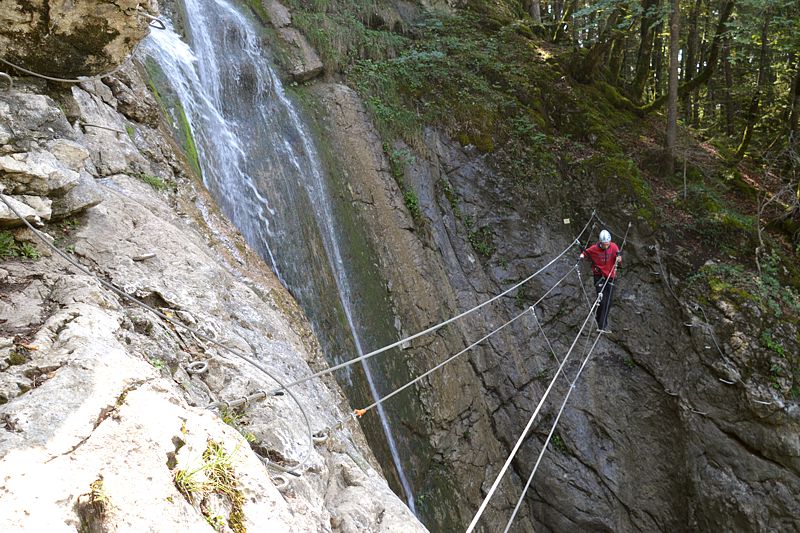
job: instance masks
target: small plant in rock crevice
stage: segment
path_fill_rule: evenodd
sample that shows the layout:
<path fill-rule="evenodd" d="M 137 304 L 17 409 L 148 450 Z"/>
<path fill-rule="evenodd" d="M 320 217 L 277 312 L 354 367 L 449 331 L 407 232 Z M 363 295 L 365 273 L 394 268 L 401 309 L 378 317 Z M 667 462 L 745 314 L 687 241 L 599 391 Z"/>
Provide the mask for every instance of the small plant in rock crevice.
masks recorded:
<path fill-rule="evenodd" d="M 246 428 L 243 420 L 245 416 L 244 413 L 240 413 L 223 407 L 220 411 L 220 416 L 223 422 L 237 430 L 245 439 L 249 443 L 253 443 L 258 440 L 256 436 Z"/>
<path fill-rule="evenodd" d="M 178 469 L 173 472 L 173 480 L 176 487 L 192 505 L 197 505 L 207 522 L 218 531 L 222 531 L 226 525 L 235 533 L 245 533 L 244 510 L 244 497 L 235 471 L 233 467 L 233 457 L 236 452 L 228 453 L 221 444 L 209 439 L 200 465 L 190 469 Z M 208 498 L 213 494 L 224 498 L 230 508 L 227 518 L 219 514 L 220 509 L 213 509 Z"/>
<path fill-rule="evenodd" d="M 160 177 L 145 173 L 137 173 L 133 174 L 136 178 L 151 186 L 154 190 L 159 191 L 172 190 L 174 193 L 175 187 Z"/>
<path fill-rule="evenodd" d="M 568 449 L 566 445 L 560 435 L 554 435 L 551 441 L 554 448 L 559 452 L 563 454 L 568 454 Z"/>
<path fill-rule="evenodd" d="M 22 243 L 16 240 L 10 231 L 0 231 L 0 261 L 14 257 L 21 257 L 33 260 L 39 259 L 41 254 L 34 244 L 26 243 Z"/>
<path fill-rule="evenodd" d="M 111 507 L 110 500 L 105 490 L 102 476 L 90 484 L 89 502 L 100 517 L 107 512 Z"/>

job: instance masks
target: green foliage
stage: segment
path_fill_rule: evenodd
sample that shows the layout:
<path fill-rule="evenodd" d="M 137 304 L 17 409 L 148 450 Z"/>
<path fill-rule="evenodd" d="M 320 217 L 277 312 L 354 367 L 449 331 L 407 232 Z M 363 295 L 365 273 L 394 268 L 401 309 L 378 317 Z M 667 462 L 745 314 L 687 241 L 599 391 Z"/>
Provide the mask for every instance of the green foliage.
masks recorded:
<path fill-rule="evenodd" d="M 161 178 L 150 174 L 144 173 L 135 173 L 134 176 L 150 186 L 156 191 L 175 190 L 171 185 Z"/>
<path fill-rule="evenodd" d="M 694 229 L 706 244 L 737 250 L 743 247 L 755 249 L 756 227 L 755 217 L 743 214 L 723 197 L 725 184 L 718 182 L 714 184 L 694 183 L 688 185 L 686 201 L 680 204 L 694 216 Z"/>
<path fill-rule="evenodd" d="M 559 452 L 563 454 L 568 454 L 568 449 L 561 436 L 557 434 L 552 437 L 551 442 L 554 448 Z"/>
<path fill-rule="evenodd" d="M 492 235 L 491 231 L 487 226 L 482 228 L 473 230 L 468 232 L 468 239 L 474 250 L 484 257 L 489 258 L 494 253 L 495 249 L 494 245 L 492 243 Z"/>
<path fill-rule="evenodd" d="M 19 246 L 19 255 L 29 259 L 36 260 L 40 258 L 41 254 L 35 246 L 29 243 L 24 243 Z"/>
<path fill-rule="evenodd" d="M 125 125 L 125 129 L 131 141 L 135 141 L 135 130 L 131 124 L 130 123 L 126 123 Z"/>
<path fill-rule="evenodd" d="M 785 349 L 781 343 L 774 340 L 772 336 L 772 330 L 766 329 L 761 332 L 760 341 L 763 346 L 771 350 L 780 356 L 785 357 L 786 353 Z"/>
<path fill-rule="evenodd" d="M 162 369 L 166 367 L 166 364 L 162 359 L 153 357 L 149 359 L 149 361 L 154 368 L 158 369 Z"/>
<path fill-rule="evenodd" d="M 257 441 L 257 437 L 245 427 L 244 420 L 244 413 L 234 411 L 223 407 L 220 411 L 220 416 L 224 423 L 234 428 L 245 438 L 248 443 L 253 443 Z"/>
<path fill-rule="evenodd" d="M 419 205 L 418 199 L 414 191 L 408 188 L 404 193 L 403 197 L 405 204 L 413 218 L 418 221 L 421 220 L 421 211 Z"/>
<path fill-rule="evenodd" d="M 437 125 L 462 144 L 491 155 L 490 163 L 503 176 L 524 187 L 532 186 L 553 175 L 555 162 L 546 111 L 552 98 L 548 87 L 555 77 L 554 69 L 542 66 L 542 58 L 547 54 L 520 33 L 517 26 L 487 29 L 484 19 L 460 12 L 457 16 L 429 15 L 413 27 L 414 39 L 394 57 L 381 60 L 359 60 L 347 71 L 348 77 L 363 97 L 375 117 L 379 131 L 385 139 L 401 138 L 411 146 L 419 147 L 423 125 Z"/>
<path fill-rule="evenodd" d="M 22 257 L 33 260 L 39 259 L 42 256 L 37 247 L 30 243 L 22 243 L 17 241 L 9 231 L 0 231 L 0 260 L 4 260 L 13 257 Z"/>
<path fill-rule="evenodd" d="M 200 465 L 190 470 L 179 469 L 174 471 L 173 478 L 175 485 L 190 503 L 199 505 L 201 511 L 209 524 L 213 526 L 217 524 L 225 525 L 236 533 L 245 533 L 243 505 L 244 499 L 233 465 L 233 454 L 228 454 L 222 445 L 212 440 L 209 440 Z M 216 515 L 212 515 L 204 499 L 211 494 L 215 494 L 226 499 L 231 507 L 227 518 L 220 522 Z"/>
<path fill-rule="evenodd" d="M 5 259 L 11 257 L 18 256 L 18 251 L 17 244 L 11 233 L 7 231 L 0 231 L 0 259 Z"/>

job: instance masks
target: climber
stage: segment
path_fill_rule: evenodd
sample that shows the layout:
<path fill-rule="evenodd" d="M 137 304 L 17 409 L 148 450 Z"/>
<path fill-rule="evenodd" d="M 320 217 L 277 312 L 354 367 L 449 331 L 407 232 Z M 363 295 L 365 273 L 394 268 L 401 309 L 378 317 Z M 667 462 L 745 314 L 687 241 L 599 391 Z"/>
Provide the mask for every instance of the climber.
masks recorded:
<path fill-rule="evenodd" d="M 617 268 L 621 263 L 621 252 L 616 244 L 612 242 L 610 232 L 602 229 L 599 236 L 599 242 L 587 248 L 583 249 L 579 259 L 588 258 L 591 262 L 595 288 L 598 294 L 602 293 L 602 297 L 597 310 L 596 319 L 598 330 L 602 333 L 612 333 L 608 328 L 608 316 L 610 310 Z"/>

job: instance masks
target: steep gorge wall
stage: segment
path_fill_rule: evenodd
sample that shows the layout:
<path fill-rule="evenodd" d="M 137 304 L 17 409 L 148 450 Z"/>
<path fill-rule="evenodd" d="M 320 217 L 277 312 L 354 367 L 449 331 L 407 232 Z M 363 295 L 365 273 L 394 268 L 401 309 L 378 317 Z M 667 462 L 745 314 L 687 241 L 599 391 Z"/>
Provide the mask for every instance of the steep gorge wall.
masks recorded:
<path fill-rule="evenodd" d="M 16 78 L 13 90 L 0 93 L 0 180 L 5 196 L 56 245 L 93 273 L 92 277 L 76 271 L 42 245 L 3 203 L 3 260 L 0 264 L 0 479 L 0 523 L 4 530 L 144 531 L 159 530 L 407 531 L 424 529 L 386 485 L 359 429 L 348 425 L 333 429 L 325 442 L 311 445 L 303 412 L 287 394 L 224 413 L 226 422 L 204 407 L 214 400 L 232 400 L 276 384 L 243 360 L 172 325 L 102 287 L 96 279 L 105 279 L 164 313 L 257 360 L 286 383 L 326 366 L 304 315 L 287 292 L 219 213 L 158 120 L 158 107 L 136 67 L 128 65 L 112 77 L 72 86 L 50 85 L 35 79 Z M 333 380 L 311 380 L 295 390 L 314 432 L 334 425 L 350 411 Z M 284 474 L 286 485 L 264 461 L 291 468 L 303 461 L 300 478 Z M 208 361 L 208 371 L 199 375 L 186 372 L 189 361 Z"/>
<path fill-rule="evenodd" d="M 627 192 L 627 176 L 609 174 L 611 155 L 592 155 L 598 175 L 560 160 L 561 174 L 525 195 L 485 163 L 486 154 L 470 146 L 465 147 L 435 129 L 426 129 L 422 146 L 384 145 L 353 90 L 335 83 L 319 82 L 302 90 L 309 114 L 318 118 L 320 142 L 331 144 L 332 162 L 347 183 L 344 199 L 364 222 L 403 335 L 413 333 L 484 300 L 531 273 L 567 246 L 596 206 L 620 242 L 628 221 L 633 222 L 611 320 L 615 335 L 602 338 L 572 397 L 529 493 L 515 529 L 635 531 L 672 530 L 799 530 L 797 493 L 800 409 L 790 393 L 791 380 L 776 382 L 768 369 L 786 361 L 758 341 L 761 330 L 776 325 L 759 306 L 721 290 L 705 290 L 669 272 L 671 267 L 687 272 L 685 263 L 677 243 L 635 215 L 643 199 Z M 510 333 L 499 336 L 427 380 L 401 402 L 417 404 L 421 419 L 398 417 L 408 434 L 400 439 L 414 455 L 408 460 L 423 519 L 434 530 L 460 529 L 469 521 L 557 367 L 535 324 L 529 320 Z M 523 294 L 403 351 L 399 356 L 407 368 L 397 376 L 420 374 L 515 315 L 562 276 L 576 260 L 577 251 L 532 283 Z M 487 532 L 503 526 L 534 463 L 567 387 L 559 380 L 552 396 L 483 522 Z M 589 309 L 574 275 L 539 307 L 541 322 L 559 358 L 566 352 Z M 583 131 L 588 145 L 597 142 L 596 124 L 582 125 L 562 109 L 545 110 L 560 120 L 573 120 L 569 131 Z M 781 328 L 785 345 L 797 349 L 797 322 L 794 316 Z M 389 156 L 400 151 L 413 154 L 397 176 Z M 561 79 L 565 108 L 581 96 Z M 421 216 L 410 209 L 397 178 L 412 192 Z M 574 376 L 585 340 L 581 338 L 566 374 Z"/>

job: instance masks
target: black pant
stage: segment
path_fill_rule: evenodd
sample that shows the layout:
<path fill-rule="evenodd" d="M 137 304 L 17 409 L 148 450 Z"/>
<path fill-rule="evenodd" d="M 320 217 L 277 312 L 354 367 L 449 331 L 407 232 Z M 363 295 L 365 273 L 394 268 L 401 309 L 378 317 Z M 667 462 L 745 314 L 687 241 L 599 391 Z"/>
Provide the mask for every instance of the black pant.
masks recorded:
<path fill-rule="evenodd" d="M 594 283 L 597 294 L 604 293 L 598 307 L 596 314 L 596 318 L 598 329 L 607 329 L 607 325 L 608 315 L 610 311 L 614 286 L 614 279 L 609 279 L 606 284 L 606 278 L 600 275 L 594 275 Z"/>

